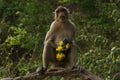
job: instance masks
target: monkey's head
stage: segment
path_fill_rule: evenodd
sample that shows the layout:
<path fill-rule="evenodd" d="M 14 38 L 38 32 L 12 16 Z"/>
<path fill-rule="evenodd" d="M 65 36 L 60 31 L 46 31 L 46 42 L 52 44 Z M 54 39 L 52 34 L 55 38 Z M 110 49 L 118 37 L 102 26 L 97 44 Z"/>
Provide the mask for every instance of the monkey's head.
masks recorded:
<path fill-rule="evenodd" d="M 64 21 L 64 20 L 68 19 L 69 11 L 66 7 L 60 6 L 55 10 L 55 20 L 60 20 Z"/>

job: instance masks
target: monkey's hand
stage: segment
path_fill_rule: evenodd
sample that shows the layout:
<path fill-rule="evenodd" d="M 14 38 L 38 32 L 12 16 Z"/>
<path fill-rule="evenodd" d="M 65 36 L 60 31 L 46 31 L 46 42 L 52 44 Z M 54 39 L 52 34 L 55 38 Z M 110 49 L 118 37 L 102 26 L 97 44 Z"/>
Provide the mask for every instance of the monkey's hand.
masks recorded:
<path fill-rule="evenodd" d="M 44 74 L 47 69 L 48 68 L 43 67 L 39 67 L 36 69 L 36 73 L 37 72 L 40 74 Z"/>

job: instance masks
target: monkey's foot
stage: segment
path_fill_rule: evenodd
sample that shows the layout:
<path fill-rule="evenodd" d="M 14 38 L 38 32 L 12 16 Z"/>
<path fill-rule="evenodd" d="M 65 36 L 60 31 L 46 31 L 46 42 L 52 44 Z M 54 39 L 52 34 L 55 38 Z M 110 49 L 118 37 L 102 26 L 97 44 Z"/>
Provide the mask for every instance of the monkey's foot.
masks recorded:
<path fill-rule="evenodd" d="M 80 72 L 84 72 L 85 70 L 85 68 L 81 66 L 74 66 L 73 65 L 72 70 L 76 69 L 80 71 Z"/>
<path fill-rule="evenodd" d="M 36 70 L 36 72 L 40 74 L 44 74 L 46 72 L 47 68 L 43 67 L 38 67 Z"/>

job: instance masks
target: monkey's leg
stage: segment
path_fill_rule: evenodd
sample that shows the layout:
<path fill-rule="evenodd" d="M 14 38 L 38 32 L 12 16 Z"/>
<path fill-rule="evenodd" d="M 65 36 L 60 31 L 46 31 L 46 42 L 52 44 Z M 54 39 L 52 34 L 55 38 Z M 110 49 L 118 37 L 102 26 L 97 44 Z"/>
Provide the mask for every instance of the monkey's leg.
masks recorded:
<path fill-rule="evenodd" d="M 48 66 L 49 64 L 52 51 L 52 47 L 47 41 L 44 45 L 43 54 L 42 56 L 43 66 L 38 68 L 36 71 L 37 72 L 42 73 L 43 74 L 48 68 Z"/>
<path fill-rule="evenodd" d="M 77 66 L 76 63 L 78 58 L 77 55 L 76 44 L 72 44 L 71 48 L 71 52 L 70 55 L 71 53 L 70 58 L 71 56 L 70 61 L 70 65 L 72 69 L 77 69 L 81 72 L 82 72 L 86 69 L 85 68 L 81 66 Z"/>
<path fill-rule="evenodd" d="M 76 48 L 76 44 L 73 43 L 71 46 L 70 59 L 70 66 L 71 68 L 75 67 L 77 60 L 77 53 Z"/>

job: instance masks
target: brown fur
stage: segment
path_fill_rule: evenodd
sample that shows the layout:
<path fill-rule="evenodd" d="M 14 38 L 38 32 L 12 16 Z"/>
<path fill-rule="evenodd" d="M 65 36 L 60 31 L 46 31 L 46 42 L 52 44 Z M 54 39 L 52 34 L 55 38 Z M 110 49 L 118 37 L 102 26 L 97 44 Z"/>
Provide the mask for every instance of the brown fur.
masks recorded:
<path fill-rule="evenodd" d="M 64 67 L 69 64 L 70 64 L 69 67 L 71 67 L 75 66 L 76 60 L 76 50 L 75 35 L 75 25 L 68 19 L 69 13 L 68 9 L 64 7 L 60 6 L 55 10 L 55 19 L 52 23 L 49 30 L 46 35 L 44 43 L 43 56 L 42 55 L 43 61 L 43 68 L 48 68 L 50 62 L 52 66 L 57 67 Z M 58 45 L 58 42 L 64 39 L 64 38 L 72 42 L 71 47 L 70 53 L 68 55 L 64 61 L 62 62 L 57 61 L 55 57 L 56 52 L 55 49 Z"/>

